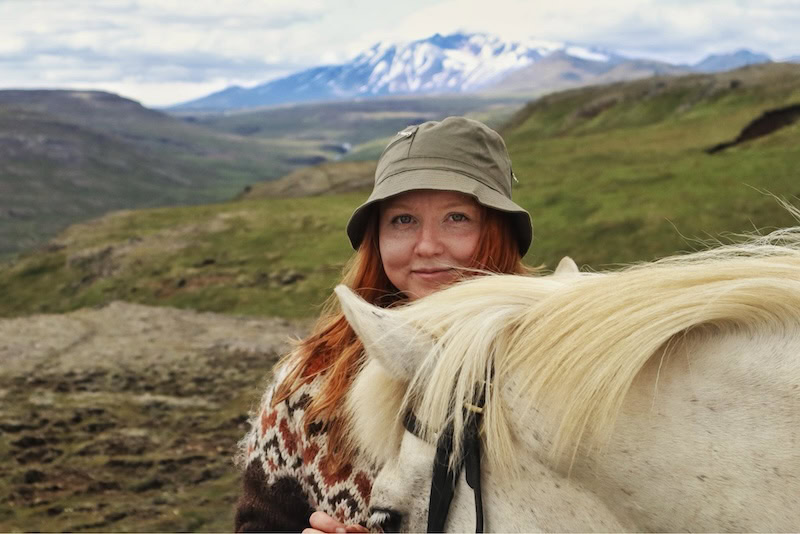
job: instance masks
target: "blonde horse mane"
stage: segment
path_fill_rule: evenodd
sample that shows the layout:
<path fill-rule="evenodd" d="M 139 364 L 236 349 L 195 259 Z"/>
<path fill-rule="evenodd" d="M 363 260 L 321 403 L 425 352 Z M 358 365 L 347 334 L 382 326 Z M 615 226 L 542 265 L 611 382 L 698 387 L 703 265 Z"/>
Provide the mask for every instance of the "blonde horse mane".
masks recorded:
<path fill-rule="evenodd" d="M 368 407 L 375 417 L 393 417 L 396 422 L 408 406 L 427 427 L 425 439 L 433 440 L 437 431 L 453 420 L 457 444 L 464 424 L 462 406 L 485 393 L 483 426 L 488 460 L 499 468 L 516 472 L 514 439 L 506 410 L 498 399 L 498 389 L 485 384 L 502 384 L 513 375 L 519 395 L 531 406 L 547 406 L 546 433 L 552 462 L 571 461 L 580 449 L 589 452 L 607 443 L 627 392 L 638 372 L 654 354 L 667 352 L 681 334 L 697 327 L 785 328 L 797 324 L 800 313 L 800 226 L 749 239 L 745 242 L 626 268 L 621 271 L 560 277 L 498 275 L 479 277 L 460 283 L 395 311 L 401 323 L 412 326 L 433 339 L 433 348 L 418 369 L 408 388 L 384 388 L 370 375 L 371 390 L 396 397 L 382 408 L 373 401 Z"/>

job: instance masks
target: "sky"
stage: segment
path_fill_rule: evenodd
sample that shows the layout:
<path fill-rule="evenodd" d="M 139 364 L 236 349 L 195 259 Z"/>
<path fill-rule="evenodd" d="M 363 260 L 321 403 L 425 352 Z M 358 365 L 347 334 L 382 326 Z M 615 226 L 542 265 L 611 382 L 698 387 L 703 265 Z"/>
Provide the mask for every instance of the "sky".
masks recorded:
<path fill-rule="evenodd" d="M 0 0 L 0 88 L 50 88 L 99 89 L 117 93 L 150 106 L 165 106 L 197 98 L 235 84 L 250 87 L 315 65 L 344 63 L 377 42 L 409 41 L 457 31 L 484 32 L 511 39 L 541 39 L 601 47 L 631 57 L 642 57 L 678 63 L 695 63 L 709 54 L 730 52 L 743 48 L 764 53 L 777 60 L 800 55 L 800 0 L 303 0 Z"/>

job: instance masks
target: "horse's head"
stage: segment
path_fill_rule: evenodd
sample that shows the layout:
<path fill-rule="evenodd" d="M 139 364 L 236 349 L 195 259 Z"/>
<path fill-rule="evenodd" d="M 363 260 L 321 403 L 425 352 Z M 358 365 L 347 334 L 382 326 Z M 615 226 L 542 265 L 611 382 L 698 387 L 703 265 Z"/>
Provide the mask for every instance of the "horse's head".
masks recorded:
<path fill-rule="evenodd" d="M 433 454 L 432 446 L 404 430 L 400 417 L 407 388 L 423 360 L 433 348 L 434 342 L 428 335 L 418 330 L 398 316 L 397 310 L 382 309 L 369 304 L 341 285 L 336 291 L 346 317 L 364 345 L 367 361 L 358 376 L 348 398 L 348 408 L 351 413 L 352 433 L 360 449 L 383 467 L 373 484 L 370 526 L 379 527 L 386 531 L 425 531 L 427 515 L 427 500 L 418 497 L 428 495 Z"/>

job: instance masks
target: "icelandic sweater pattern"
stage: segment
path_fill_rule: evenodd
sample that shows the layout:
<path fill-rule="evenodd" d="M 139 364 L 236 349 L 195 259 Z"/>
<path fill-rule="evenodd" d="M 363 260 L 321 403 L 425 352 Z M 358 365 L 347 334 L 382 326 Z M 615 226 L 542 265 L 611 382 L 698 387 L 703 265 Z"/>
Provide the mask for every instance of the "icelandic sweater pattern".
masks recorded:
<path fill-rule="evenodd" d="M 263 396 L 258 412 L 251 419 L 251 429 L 239 445 L 244 462 L 244 490 L 236 511 L 236 531 L 263 530 L 276 531 L 301 529 L 308 526 L 308 518 L 313 511 L 323 511 L 345 524 L 364 523 L 368 516 L 369 497 L 376 470 L 372 464 L 357 455 L 348 463 L 335 469 L 328 448 L 327 426 L 321 422 L 314 422 L 306 429 L 303 420 L 306 407 L 319 389 L 321 381 L 319 377 L 302 387 L 287 399 L 273 407 L 274 384 Z"/>

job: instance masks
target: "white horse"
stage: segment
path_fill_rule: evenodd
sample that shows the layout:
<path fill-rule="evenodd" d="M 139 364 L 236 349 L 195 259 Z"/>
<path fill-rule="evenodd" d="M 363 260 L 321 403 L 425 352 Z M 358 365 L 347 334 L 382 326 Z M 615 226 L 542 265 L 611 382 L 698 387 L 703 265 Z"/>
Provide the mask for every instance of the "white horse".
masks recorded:
<path fill-rule="evenodd" d="M 464 406 L 485 394 L 482 431 L 482 480 L 486 530 L 496 531 L 800 531 L 800 227 L 781 230 L 750 242 L 631 267 L 619 272 L 548 277 L 499 275 L 473 278 L 401 308 L 384 309 L 371 306 L 343 287 L 336 288 L 345 314 L 364 343 L 368 357 L 347 398 L 358 446 L 384 466 L 372 487 L 373 526 L 412 531 L 425 531 L 436 433 L 452 422 L 457 445 L 464 430 Z M 475 529 L 473 493 L 460 476 L 445 530 L 468 531 Z M 401 421 L 407 410 L 413 411 L 422 427 L 421 438 L 405 431 Z M 457 446 L 451 464 L 463 453 Z"/>

